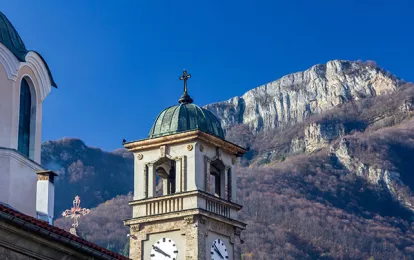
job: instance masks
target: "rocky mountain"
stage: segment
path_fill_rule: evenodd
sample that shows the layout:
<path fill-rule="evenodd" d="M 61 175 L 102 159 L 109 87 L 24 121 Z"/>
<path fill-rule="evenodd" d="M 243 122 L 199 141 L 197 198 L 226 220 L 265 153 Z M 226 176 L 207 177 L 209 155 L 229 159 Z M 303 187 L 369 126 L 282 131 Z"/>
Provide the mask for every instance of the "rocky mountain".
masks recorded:
<path fill-rule="evenodd" d="M 252 149 L 239 164 L 238 194 L 244 207 L 241 213 L 242 220 L 248 223 L 248 229 L 244 234 L 243 259 L 414 259 L 414 162 L 411 158 L 414 154 L 414 85 L 403 81 L 382 69 L 372 62 L 355 62 L 334 60 L 324 65 L 317 65 L 306 71 L 293 74 L 247 92 L 244 96 L 205 106 L 220 117 L 226 128 L 226 139 Z M 126 229 L 116 224 L 131 214 L 126 204 L 128 200 L 127 194 L 132 190 L 133 167 L 131 156 L 123 150 L 108 152 L 86 146 L 81 140 L 68 138 L 58 141 L 46 142 L 43 147 L 43 164 L 61 174 L 57 181 L 57 213 L 69 206 L 74 195 L 79 194 L 85 206 L 94 208 L 89 216 L 84 217 L 80 225 L 80 234 L 114 251 L 127 252 Z M 68 220 L 59 219 L 56 224 L 66 228 L 69 224 Z M 105 233 L 101 226 L 106 226 L 111 233 Z"/>
<path fill-rule="evenodd" d="M 243 124 L 257 132 L 263 130 L 276 129 L 284 126 L 302 122 L 311 115 L 319 114 L 341 104 L 369 97 L 373 97 L 393 92 L 405 83 L 390 73 L 382 69 L 373 62 L 333 60 L 323 64 L 316 65 L 305 71 L 287 75 L 277 80 L 250 90 L 240 97 L 234 97 L 227 101 L 215 103 L 205 106 L 220 118 L 223 127 L 228 128 L 234 125 Z"/>

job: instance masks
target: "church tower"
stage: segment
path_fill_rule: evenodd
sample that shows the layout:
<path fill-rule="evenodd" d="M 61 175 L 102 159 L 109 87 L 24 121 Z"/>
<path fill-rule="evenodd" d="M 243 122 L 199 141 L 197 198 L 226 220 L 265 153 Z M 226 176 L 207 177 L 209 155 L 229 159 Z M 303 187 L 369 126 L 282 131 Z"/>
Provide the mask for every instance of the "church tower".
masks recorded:
<path fill-rule="evenodd" d="M 184 92 L 177 105 L 169 107 L 162 111 L 155 121 L 147 139 L 124 143 L 125 148 L 134 154 L 134 197 L 130 204 L 133 208 L 133 218 L 125 221 L 126 225 L 130 227 L 130 258 L 136 260 L 182 260 L 211 259 L 215 260 L 230 259 L 241 259 L 241 247 L 240 233 L 246 225 L 238 220 L 238 211 L 243 207 L 237 203 L 235 163 L 247 150 L 225 140 L 224 133 L 219 121 L 211 112 L 194 104 L 187 90 L 187 80 L 191 77 L 185 70 L 180 79 L 184 81 Z"/>
<path fill-rule="evenodd" d="M 52 87 L 56 87 L 46 62 L 37 52 L 27 50 L 18 33 L 4 14 L 0 11 L 0 203 L 11 207 L 27 215 L 52 222 L 53 218 L 54 196 L 54 186 L 53 182 L 55 174 L 40 167 L 42 120 L 42 103 L 51 91 Z"/>

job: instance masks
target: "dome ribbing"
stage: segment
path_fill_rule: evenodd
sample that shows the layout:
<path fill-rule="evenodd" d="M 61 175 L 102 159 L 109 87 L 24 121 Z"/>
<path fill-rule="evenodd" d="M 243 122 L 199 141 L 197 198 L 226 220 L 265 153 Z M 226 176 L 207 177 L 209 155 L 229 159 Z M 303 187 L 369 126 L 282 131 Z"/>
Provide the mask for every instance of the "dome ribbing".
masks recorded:
<path fill-rule="evenodd" d="M 149 138 L 154 138 L 174 134 L 195 130 L 199 130 L 211 134 L 220 138 L 224 139 L 224 132 L 218 119 L 213 113 L 194 104 L 190 103 L 184 103 L 167 108 L 160 113 L 153 125 L 149 134 Z"/>

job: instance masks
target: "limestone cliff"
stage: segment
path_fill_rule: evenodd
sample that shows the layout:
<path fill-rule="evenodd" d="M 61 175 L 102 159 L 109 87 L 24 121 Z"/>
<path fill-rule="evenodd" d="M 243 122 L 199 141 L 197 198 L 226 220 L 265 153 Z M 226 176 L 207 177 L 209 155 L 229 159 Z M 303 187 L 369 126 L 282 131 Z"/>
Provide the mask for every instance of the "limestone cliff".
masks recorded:
<path fill-rule="evenodd" d="M 401 80 L 370 62 L 355 62 L 335 60 L 323 65 L 317 65 L 305 71 L 288 75 L 280 79 L 249 91 L 242 96 L 233 98 L 227 101 L 206 106 L 221 118 L 223 126 L 228 129 L 228 137 L 237 144 L 239 140 L 251 146 L 251 158 L 248 164 L 258 166 L 275 166 L 289 158 L 330 150 L 332 161 L 328 164 L 339 169 L 344 169 L 346 173 L 362 178 L 375 187 L 386 190 L 393 199 L 410 211 L 414 213 L 414 184 L 411 175 L 414 164 L 405 156 L 413 151 L 414 120 L 410 120 L 414 114 L 414 85 Z M 257 135 L 245 141 L 239 136 L 247 130 L 239 127 L 242 125 Z"/>
<path fill-rule="evenodd" d="M 409 173 L 403 170 L 398 171 L 398 167 L 393 166 L 391 169 L 386 169 L 390 167 L 382 167 L 377 165 L 373 162 L 367 163 L 351 153 L 350 143 L 346 138 L 342 138 L 339 143 L 331 147 L 331 152 L 339 161 L 343 165 L 351 172 L 365 179 L 370 183 L 376 185 L 380 185 L 387 189 L 393 198 L 406 208 L 414 212 L 414 194 L 410 186 L 410 180 L 405 183 L 402 181 L 403 177 L 407 180 L 408 176 L 401 176 L 401 174 L 408 175 Z M 412 139 L 412 134 L 411 137 L 406 136 L 408 140 Z M 383 161 L 387 160 L 387 158 L 381 158 Z M 402 134 L 397 132 L 396 132 L 393 134 Z M 384 139 L 387 139 L 386 135 Z"/>
<path fill-rule="evenodd" d="M 339 60 L 333 60 L 324 64 L 316 65 L 305 71 L 287 75 L 277 80 L 258 87 L 247 92 L 240 97 L 234 97 L 227 101 L 210 104 L 205 106 L 219 117 L 224 128 L 239 124 L 246 124 L 253 130 L 258 131 L 265 129 L 274 129 L 289 124 L 300 122 L 311 115 L 320 113 L 340 104 L 365 98 L 392 92 L 401 86 L 404 82 L 371 62 L 355 62 Z"/>

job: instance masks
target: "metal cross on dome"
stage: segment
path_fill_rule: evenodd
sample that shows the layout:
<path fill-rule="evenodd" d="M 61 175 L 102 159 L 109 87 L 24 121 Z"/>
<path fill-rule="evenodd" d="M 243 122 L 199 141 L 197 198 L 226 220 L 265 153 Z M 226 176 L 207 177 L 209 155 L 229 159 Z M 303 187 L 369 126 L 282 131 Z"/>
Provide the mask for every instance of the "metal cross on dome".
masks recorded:
<path fill-rule="evenodd" d="M 72 234 L 76 235 L 76 229 L 79 225 L 79 220 L 78 222 L 79 217 L 89 214 L 90 210 L 91 209 L 81 208 L 80 205 L 81 201 L 79 196 L 75 196 L 75 198 L 73 201 L 73 207 L 69 210 L 65 210 L 62 214 L 63 217 L 67 218 L 71 218 L 75 221 L 74 222 L 70 231 Z"/>
<path fill-rule="evenodd" d="M 185 70 L 184 68 L 183 74 L 179 79 L 184 81 L 184 93 L 187 94 L 187 81 L 190 77 L 191 79 L 191 74 L 187 74 L 186 68 Z"/>
<path fill-rule="evenodd" d="M 187 85 L 187 81 L 190 77 L 191 79 L 191 74 L 188 74 L 186 70 L 184 68 L 183 75 L 179 77 L 179 79 L 184 81 L 184 92 L 180 98 L 179 101 L 179 103 L 184 104 L 192 103 L 193 101 L 193 100 L 188 94 Z"/>

